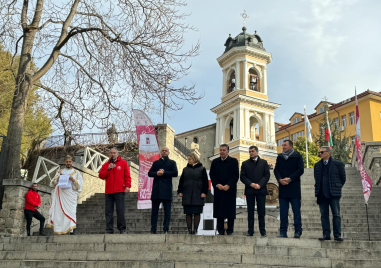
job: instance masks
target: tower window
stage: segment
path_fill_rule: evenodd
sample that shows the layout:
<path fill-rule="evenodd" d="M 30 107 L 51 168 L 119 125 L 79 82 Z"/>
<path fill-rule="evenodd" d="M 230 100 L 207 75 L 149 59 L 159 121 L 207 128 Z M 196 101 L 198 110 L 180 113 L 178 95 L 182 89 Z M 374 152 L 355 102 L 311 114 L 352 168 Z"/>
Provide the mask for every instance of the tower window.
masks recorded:
<path fill-rule="evenodd" d="M 230 121 L 229 127 L 230 133 L 230 141 L 234 140 L 233 139 L 233 134 L 234 130 L 233 132 L 234 127 L 233 129 L 234 124 L 233 119 Z"/>
<path fill-rule="evenodd" d="M 249 89 L 254 91 L 258 91 L 259 93 L 260 89 L 259 83 L 260 81 L 259 76 L 257 72 L 254 68 L 251 68 L 249 71 Z"/>
<path fill-rule="evenodd" d="M 194 137 L 193 140 L 193 142 L 197 144 L 198 142 L 198 137 Z"/>
<path fill-rule="evenodd" d="M 229 79 L 228 83 L 229 83 L 227 91 L 227 93 L 231 93 L 232 92 L 236 89 L 236 85 L 235 72 L 232 72 Z"/>

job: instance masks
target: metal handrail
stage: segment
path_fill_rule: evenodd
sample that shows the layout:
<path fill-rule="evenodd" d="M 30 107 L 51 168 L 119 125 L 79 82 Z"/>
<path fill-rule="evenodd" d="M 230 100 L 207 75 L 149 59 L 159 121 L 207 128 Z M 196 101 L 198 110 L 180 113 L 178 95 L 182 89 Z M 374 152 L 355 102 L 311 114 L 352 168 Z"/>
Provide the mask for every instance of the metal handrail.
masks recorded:
<path fill-rule="evenodd" d="M 174 138 L 174 147 L 176 148 L 186 156 L 188 156 L 191 152 L 191 150 L 189 149 L 182 143 L 176 138 Z"/>
<path fill-rule="evenodd" d="M 70 137 L 70 145 L 74 145 L 73 139 L 79 144 L 86 145 L 102 144 L 106 144 L 110 143 L 109 140 L 109 135 L 105 132 L 103 133 L 93 133 L 71 134 Z M 65 135 L 54 135 L 56 136 L 51 136 L 43 140 L 42 145 L 46 148 L 65 145 Z M 117 132 L 117 143 L 132 142 L 136 142 L 136 131 L 124 131 L 122 132 Z"/>

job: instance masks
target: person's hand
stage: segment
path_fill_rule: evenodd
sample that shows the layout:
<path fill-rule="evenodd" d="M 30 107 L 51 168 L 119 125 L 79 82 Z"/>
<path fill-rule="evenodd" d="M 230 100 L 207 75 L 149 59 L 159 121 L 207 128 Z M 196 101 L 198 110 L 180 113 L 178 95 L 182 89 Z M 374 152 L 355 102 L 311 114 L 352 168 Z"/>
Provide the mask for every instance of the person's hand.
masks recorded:
<path fill-rule="evenodd" d="M 206 196 L 203 192 L 201 195 L 201 198 L 205 198 Z"/>
<path fill-rule="evenodd" d="M 284 178 L 285 182 L 287 182 L 288 185 L 291 181 L 292 180 L 288 177 L 285 177 L 287 178 Z"/>
<path fill-rule="evenodd" d="M 40 206 L 34 207 L 36 208 L 36 210 L 40 209 Z"/>
<path fill-rule="evenodd" d="M 179 193 L 179 197 L 183 197 L 183 194 L 181 193 Z"/>
<path fill-rule="evenodd" d="M 69 178 L 70 181 L 74 182 L 75 181 L 73 177 L 71 175 Z"/>
<path fill-rule="evenodd" d="M 110 163 L 108 169 L 113 169 L 116 165 L 114 163 Z"/>
<path fill-rule="evenodd" d="M 259 184 L 255 184 L 255 187 L 254 188 L 258 190 L 262 188 L 261 187 Z"/>
<path fill-rule="evenodd" d="M 229 185 L 225 185 L 224 187 L 223 185 L 223 190 L 226 191 L 227 191 L 231 188 L 230 187 Z"/>
<path fill-rule="evenodd" d="M 130 192 L 130 188 L 126 187 L 125 189 L 125 193 L 129 193 Z"/>
<path fill-rule="evenodd" d="M 159 169 L 161 170 L 157 171 L 157 175 L 160 176 L 162 176 L 164 174 L 164 170 L 163 169 Z"/>
<path fill-rule="evenodd" d="M 286 186 L 284 185 L 288 185 L 288 179 L 286 178 L 282 179 L 280 179 L 279 181 L 282 185 Z"/>
<path fill-rule="evenodd" d="M 221 184 L 217 184 L 216 186 L 219 190 L 223 190 L 223 186 Z"/>
<path fill-rule="evenodd" d="M 250 187 L 255 188 L 256 183 L 255 185 L 255 183 L 251 183 L 250 186 Z"/>

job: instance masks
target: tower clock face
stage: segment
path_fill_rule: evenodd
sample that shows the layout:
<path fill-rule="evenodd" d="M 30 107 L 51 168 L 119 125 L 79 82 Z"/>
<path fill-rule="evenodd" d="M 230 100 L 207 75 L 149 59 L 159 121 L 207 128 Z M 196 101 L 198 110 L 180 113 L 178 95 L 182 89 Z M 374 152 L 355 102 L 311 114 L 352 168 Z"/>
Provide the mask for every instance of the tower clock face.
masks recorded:
<path fill-rule="evenodd" d="M 254 44 L 257 44 L 258 42 L 257 38 L 255 36 L 252 41 Z"/>

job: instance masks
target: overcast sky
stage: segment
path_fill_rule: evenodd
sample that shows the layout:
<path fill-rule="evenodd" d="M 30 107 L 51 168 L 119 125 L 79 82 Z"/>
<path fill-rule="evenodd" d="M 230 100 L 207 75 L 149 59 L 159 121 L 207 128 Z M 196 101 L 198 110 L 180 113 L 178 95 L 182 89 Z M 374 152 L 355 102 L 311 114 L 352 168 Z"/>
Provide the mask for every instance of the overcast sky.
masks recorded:
<path fill-rule="evenodd" d="M 237 1 L 227 0 L 191 0 L 186 8 L 186 12 L 191 12 L 191 16 L 187 18 L 188 22 L 198 28 L 198 32 L 187 34 L 188 45 L 201 41 L 201 55 L 193 59 L 190 73 L 182 82 L 187 83 L 194 83 L 199 92 L 205 92 L 205 97 L 195 105 L 183 102 L 183 110 L 169 113 L 170 117 L 166 121 L 178 133 L 215 123 L 215 114 L 209 110 L 221 102 L 222 72 L 216 60 L 224 51 L 224 43 L 230 32 L 234 38 L 242 31 L 243 20 L 240 15 L 245 9 L 249 17 L 246 23 L 247 30 L 251 35 L 256 30 L 263 40 L 265 49 L 272 54 L 273 61 L 267 67 L 269 101 L 282 104 L 275 112 L 275 122 L 287 123 L 293 112 L 303 112 L 303 106 L 307 105 L 307 113 L 314 113 L 314 107 L 326 96 L 330 102 L 339 102 L 354 95 L 354 86 L 360 93 L 366 90 L 381 91 L 381 29 L 381 0 L 375 0 L 287 0 L 241 0 Z M 154 123 L 161 123 L 160 116 L 152 116 Z"/>

